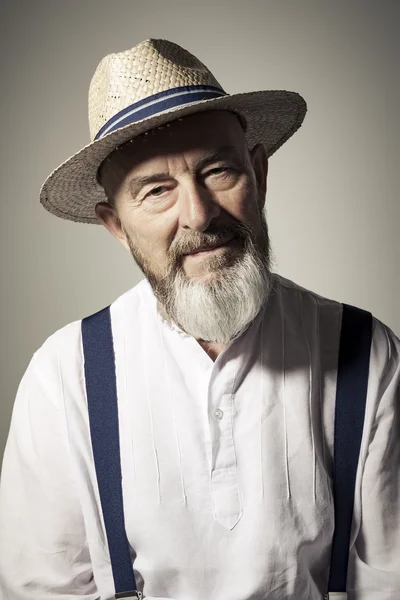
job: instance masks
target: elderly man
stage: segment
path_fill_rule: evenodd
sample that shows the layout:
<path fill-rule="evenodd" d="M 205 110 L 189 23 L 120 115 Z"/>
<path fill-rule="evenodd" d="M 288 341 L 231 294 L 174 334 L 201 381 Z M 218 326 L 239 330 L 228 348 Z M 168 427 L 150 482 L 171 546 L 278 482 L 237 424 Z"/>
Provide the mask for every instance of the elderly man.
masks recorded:
<path fill-rule="evenodd" d="M 344 378 L 338 386 L 339 363 L 343 365 L 344 304 L 322 297 L 273 272 L 270 243 L 264 209 L 269 157 L 302 125 L 306 103 L 296 93 L 271 91 L 229 96 L 202 63 L 183 48 L 164 40 L 146 40 L 129 51 L 107 56 L 99 65 L 91 84 L 89 112 L 92 142 L 50 175 L 41 190 L 41 202 L 52 214 L 78 222 L 101 223 L 132 255 L 146 277 L 102 311 L 59 329 L 35 353 L 18 388 L 3 465 L 0 495 L 0 588 L 6 600 L 90 600 L 142 596 L 175 600 L 290 600 L 340 599 L 389 600 L 400 597 L 400 458 L 399 421 L 400 341 L 387 326 L 373 316 L 367 359 L 365 406 L 354 490 L 354 503 L 345 562 L 346 591 L 332 585 L 333 537 L 341 515 L 334 494 L 335 470 L 335 408 Z M 345 412 L 336 419 L 336 428 L 344 440 L 357 436 L 350 410 L 356 399 L 357 374 L 348 360 Z"/>

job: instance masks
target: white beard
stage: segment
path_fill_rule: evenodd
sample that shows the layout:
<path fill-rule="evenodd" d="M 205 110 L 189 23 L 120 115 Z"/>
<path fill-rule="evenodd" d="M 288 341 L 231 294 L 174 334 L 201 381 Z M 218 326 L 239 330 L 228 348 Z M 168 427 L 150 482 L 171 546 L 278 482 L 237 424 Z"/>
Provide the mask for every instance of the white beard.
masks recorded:
<path fill-rule="evenodd" d="M 268 300 L 273 284 L 272 276 L 267 266 L 260 261 L 253 253 L 246 251 L 241 258 L 232 265 L 218 269 L 218 273 L 207 275 L 205 282 L 200 280 L 188 280 L 180 270 L 175 277 L 167 310 L 169 316 L 182 330 L 196 338 L 216 343 L 227 343 L 246 329 L 256 317 L 263 306 Z"/>
<path fill-rule="evenodd" d="M 263 306 L 267 304 L 274 285 L 274 277 L 271 269 L 275 260 L 270 245 L 265 214 L 261 212 L 261 221 L 263 242 L 262 247 L 255 247 L 249 228 L 241 224 L 243 244 L 240 254 L 234 261 L 232 255 L 225 260 L 221 258 L 210 262 L 201 278 L 188 278 L 182 266 L 175 271 L 171 268 L 163 278 L 156 277 L 130 237 L 125 233 L 133 257 L 149 281 L 158 300 L 160 314 L 166 322 L 172 322 L 194 338 L 218 344 L 227 344 L 245 330 L 258 315 Z M 225 234 L 236 233 L 240 230 L 238 225 L 235 231 L 229 230 Z M 211 238 L 211 242 L 219 241 Z"/>

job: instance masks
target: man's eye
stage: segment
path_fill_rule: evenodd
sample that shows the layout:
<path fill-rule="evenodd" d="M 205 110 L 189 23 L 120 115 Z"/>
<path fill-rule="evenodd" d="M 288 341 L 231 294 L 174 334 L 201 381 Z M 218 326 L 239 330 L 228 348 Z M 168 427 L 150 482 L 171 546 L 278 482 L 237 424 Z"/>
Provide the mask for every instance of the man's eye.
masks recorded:
<path fill-rule="evenodd" d="M 228 167 L 220 167 L 218 168 L 214 168 L 207 172 L 207 175 L 214 175 L 212 174 L 218 175 L 223 173 L 227 173 L 232 171 L 232 169 Z"/>
<path fill-rule="evenodd" d="M 167 189 L 166 186 L 157 186 L 157 187 L 152 189 L 149 193 L 149 195 L 153 195 L 156 196 L 160 195 L 163 191 L 163 190 Z"/>

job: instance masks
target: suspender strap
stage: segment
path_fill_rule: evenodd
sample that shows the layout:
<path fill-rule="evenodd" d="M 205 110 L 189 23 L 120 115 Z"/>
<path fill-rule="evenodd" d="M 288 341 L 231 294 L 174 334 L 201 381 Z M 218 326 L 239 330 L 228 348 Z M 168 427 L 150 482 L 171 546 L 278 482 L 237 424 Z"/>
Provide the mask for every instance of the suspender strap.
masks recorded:
<path fill-rule="evenodd" d="M 123 508 L 122 485 L 119 438 L 118 411 L 115 364 L 110 311 L 110 305 L 98 312 L 83 319 L 81 324 L 84 359 L 84 367 L 90 427 L 96 473 L 108 544 L 115 588 L 115 598 L 141 597 L 141 593 L 136 590 L 136 585 L 126 532 Z"/>
<path fill-rule="evenodd" d="M 335 526 L 333 538 L 328 589 L 330 593 L 327 598 L 345 598 L 351 528 L 353 513 L 355 483 L 364 421 L 366 397 L 367 393 L 372 332 L 372 313 L 343 303 L 342 322 L 339 355 L 335 412 L 333 481 Z M 339 592 L 345 595 L 340 597 Z"/>

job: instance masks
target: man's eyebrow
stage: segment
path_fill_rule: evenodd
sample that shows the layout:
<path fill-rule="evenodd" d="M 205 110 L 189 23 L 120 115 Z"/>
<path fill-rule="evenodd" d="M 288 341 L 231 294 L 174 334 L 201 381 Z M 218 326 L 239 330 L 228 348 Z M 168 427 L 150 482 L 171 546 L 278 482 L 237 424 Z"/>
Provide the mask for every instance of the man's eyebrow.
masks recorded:
<path fill-rule="evenodd" d="M 195 162 L 191 170 L 193 172 L 201 170 L 210 164 L 229 158 L 233 158 L 237 164 L 241 162 L 237 148 L 229 145 L 225 145 L 220 147 L 214 151 Z M 164 181 L 172 176 L 167 172 L 159 172 L 147 175 L 140 175 L 134 176 L 129 180 L 128 185 L 131 194 L 133 198 L 137 195 L 142 187 L 147 184 Z"/>

